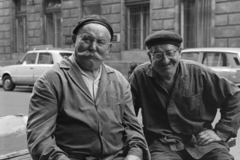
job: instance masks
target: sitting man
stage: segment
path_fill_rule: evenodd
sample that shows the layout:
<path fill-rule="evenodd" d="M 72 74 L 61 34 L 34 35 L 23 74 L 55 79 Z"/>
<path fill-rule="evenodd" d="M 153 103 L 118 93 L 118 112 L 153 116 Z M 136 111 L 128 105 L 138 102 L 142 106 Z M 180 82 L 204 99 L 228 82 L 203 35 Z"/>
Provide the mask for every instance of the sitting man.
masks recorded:
<path fill-rule="evenodd" d="M 219 75 L 209 68 L 196 62 L 184 60 L 180 59 L 181 55 L 181 51 L 180 47 L 182 40 L 181 36 L 174 32 L 164 30 L 153 33 L 146 38 L 145 43 L 148 49 L 148 55 L 151 61 L 137 67 L 133 72 L 130 78 L 131 89 L 136 113 L 138 113 L 141 107 L 145 134 L 149 147 L 152 160 L 194 160 L 198 159 L 205 160 L 230 160 L 234 157 L 229 154 L 229 148 L 227 142 L 231 137 L 236 137 L 240 121 L 240 90 L 236 85 Z M 221 113 L 221 118 L 214 128 L 211 126 L 214 119 L 219 108 Z"/>
<path fill-rule="evenodd" d="M 83 18 L 73 30 L 73 39 L 75 47 L 75 53 L 68 59 L 62 61 L 46 72 L 41 78 L 36 81 L 30 101 L 29 110 L 29 116 L 27 126 L 27 136 L 29 152 L 34 160 L 132 160 L 139 160 L 141 159 L 148 160 L 150 156 L 144 136 L 140 125 L 135 115 L 132 100 L 131 92 L 129 83 L 121 73 L 104 64 L 103 61 L 108 54 L 111 47 L 111 41 L 113 37 L 113 30 L 108 21 L 103 17 L 96 15 L 91 15 Z"/>

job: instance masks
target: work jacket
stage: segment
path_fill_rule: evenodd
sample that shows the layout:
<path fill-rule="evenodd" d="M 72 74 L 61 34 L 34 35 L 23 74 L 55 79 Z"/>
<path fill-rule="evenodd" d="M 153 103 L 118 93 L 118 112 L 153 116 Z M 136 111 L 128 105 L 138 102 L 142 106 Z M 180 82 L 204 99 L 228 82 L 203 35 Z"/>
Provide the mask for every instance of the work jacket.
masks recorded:
<path fill-rule="evenodd" d="M 193 157 L 197 159 L 201 157 L 213 149 L 218 148 L 227 147 L 226 141 L 233 137 L 236 137 L 240 122 L 240 89 L 230 81 L 219 75 L 209 68 L 196 62 L 184 60 L 180 60 L 176 74 L 175 82 L 171 93 L 167 93 L 163 85 L 161 85 L 161 78 L 152 67 L 150 62 L 141 65 L 136 68 L 130 78 L 130 82 L 136 114 L 141 107 L 145 135 L 149 145 L 158 139 L 169 144 L 171 148 L 176 150 L 186 148 Z M 196 140 L 197 134 L 206 129 L 214 129 L 217 134 L 224 142 L 214 143 L 204 146 L 198 146 Z M 215 118 L 218 108 L 221 113 L 221 118 L 213 128 L 212 124 Z"/>
<path fill-rule="evenodd" d="M 68 157 L 83 159 L 87 157 L 95 157 L 99 159 L 105 159 L 110 156 L 118 155 L 116 154 L 135 155 L 144 159 L 149 159 L 149 152 L 140 126 L 134 112 L 130 87 L 129 83 L 121 73 L 111 68 L 104 64 L 102 66 L 102 72 L 96 99 L 93 99 L 80 73 L 77 63 L 69 59 L 57 64 L 49 70 L 39 79 L 35 83 L 30 101 L 29 110 L 29 116 L 27 126 L 27 137 L 29 150 L 34 160 L 49 159 L 56 159 L 64 154 Z"/>

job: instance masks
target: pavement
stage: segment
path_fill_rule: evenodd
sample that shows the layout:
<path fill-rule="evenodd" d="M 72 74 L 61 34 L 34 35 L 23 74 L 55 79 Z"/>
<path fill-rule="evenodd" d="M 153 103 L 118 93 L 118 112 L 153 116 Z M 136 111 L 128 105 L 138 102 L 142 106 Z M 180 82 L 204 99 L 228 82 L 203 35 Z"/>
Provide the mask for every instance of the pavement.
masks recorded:
<path fill-rule="evenodd" d="M 27 121 L 27 116 L 19 115 L 9 115 L 11 116 L 0 117 L 0 143 L 0 156 L 3 155 L 27 149 L 26 127 Z"/>

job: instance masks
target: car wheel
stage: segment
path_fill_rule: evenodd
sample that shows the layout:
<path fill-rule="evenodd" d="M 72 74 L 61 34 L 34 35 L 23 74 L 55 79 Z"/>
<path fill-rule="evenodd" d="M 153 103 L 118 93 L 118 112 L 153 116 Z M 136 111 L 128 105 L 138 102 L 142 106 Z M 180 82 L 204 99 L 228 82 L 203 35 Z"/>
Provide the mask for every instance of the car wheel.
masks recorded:
<path fill-rule="evenodd" d="M 6 91 L 10 91 L 14 90 L 15 86 L 15 85 L 12 81 L 11 77 L 8 75 L 6 76 L 4 76 L 3 79 L 3 84 L 2 85 L 4 90 Z"/>

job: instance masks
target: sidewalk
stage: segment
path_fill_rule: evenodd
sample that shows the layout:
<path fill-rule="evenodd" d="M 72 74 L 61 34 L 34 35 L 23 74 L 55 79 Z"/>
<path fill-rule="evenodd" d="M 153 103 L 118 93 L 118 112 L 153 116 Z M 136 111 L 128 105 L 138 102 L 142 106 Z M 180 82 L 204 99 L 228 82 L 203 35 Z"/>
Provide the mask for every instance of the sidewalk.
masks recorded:
<path fill-rule="evenodd" d="M 0 143 L 0 155 L 2 155 L 18 151 L 25 149 L 27 149 L 26 127 L 27 121 L 27 116 L 19 115 L 15 115 L 17 116 L 10 116 L 0 117 Z"/>

